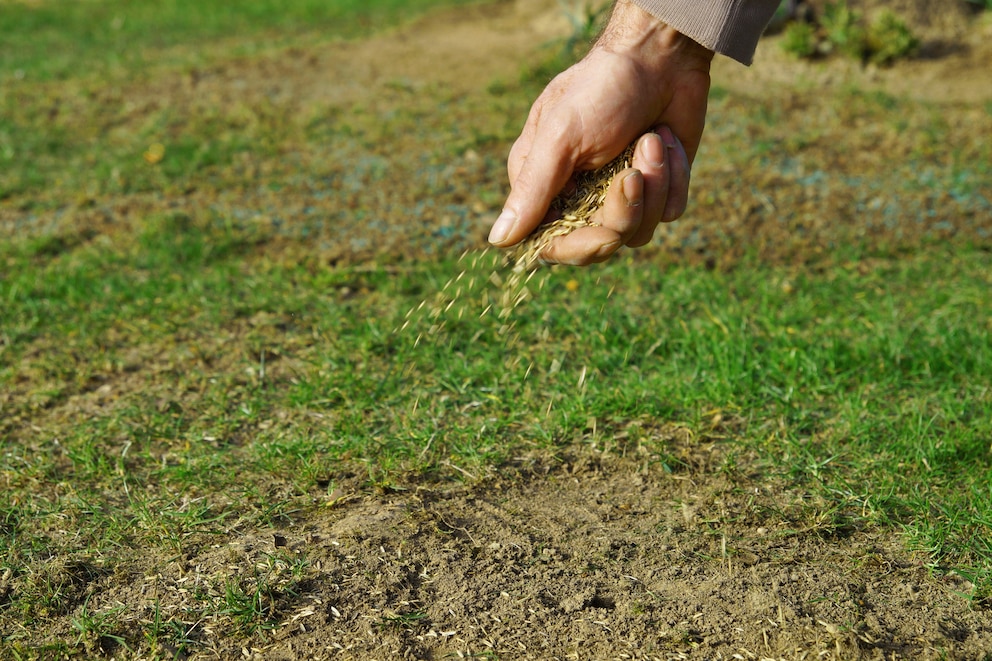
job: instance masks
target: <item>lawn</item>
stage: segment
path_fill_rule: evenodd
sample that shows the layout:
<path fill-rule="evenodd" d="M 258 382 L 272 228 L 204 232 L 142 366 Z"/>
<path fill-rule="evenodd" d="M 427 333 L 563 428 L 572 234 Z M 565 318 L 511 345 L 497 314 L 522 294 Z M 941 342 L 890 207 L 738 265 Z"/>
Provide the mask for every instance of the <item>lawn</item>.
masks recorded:
<path fill-rule="evenodd" d="M 0 57 L 0 364 L 0 658 L 62 658 L 99 653 L 127 658 L 233 658 L 267 648 L 323 574 L 314 558 L 286 552 L 282 534 L 327 516 L 351 498 L 393 498 L 487 488 L 501 474 L 517 484 L 546 479 L 520 466 L 568 464 L 575 456 L 642 457 L 656 479 L 726 480 L 739 499 L 755 486 L 771 491 L 761 524 L 840 548 L 861 534 L 887 535 L 935 581 L 956 575 L 955 602 L 987 624 L 992 578 L 992 258 L 985 229 L 992 161 L 987 143 L 955 130 L 964 123 L 989 124 L 988 110 L 967 108 L 936 123 L 943 110 L 920 102 L 896 117 L 892 97 L 849 89 L 795 135 L 780 109 L 812 106 L 789 90 L 763 104 L 719 86 L 713 97 L 713 138 L 701 155 L 694 224 L 728 221 L 705 250 L 692 226 L 663 235 L 656 246 L 587 270 L 546 269 L 532 281 L 532 297 L 504 318 L 487 309 L 502 293 L 489 277 L 504 267 L 477 239 L 504 192 L 500 161 L 542 78 L 530 67 L 486 80 L 476 95 L 393 76 L 370 98 L 306 109 L 262 92 L 204 113 L 211 100 L 185 106 L 165 100 L 194 70 L 209 73 L 299 60 L 299 49 L 327 53 L 413 19 L 407 2 L 243 3 L 126 3 L 102 0 L 84 4 L 3 3 L 0 27 L 13 40 Z M 181 609 L 162 593 L 140 606 L 100 592 L 200 566 L 212 552 L 262 532 L 277 542 L 249 584 L 223 568 L 235 555 L 214 557 L 214 583 L 184 590 Z M 880 119 L 849 140 L 885 144 L 906 158 L 883 170 L 884 155 L 827 184 L 810 162 L 842 164 L 851 144 L 832 142 L 854 111 Z M 380 616 L 376 631 L 416 632 L 429 611 L 399 609 Z M 705 467 L 671 437 L 637 431 L 672 427 L 716 451 Z M 868 232 L 829 228 L 837 208 L 858 209 Z M 760 171 L 738 194 L 751 205 L 727 202 L 742 175 Z M 704 643 L 687 629 L 677 649 L 694 650 Z M 400 182 L 386 193 L 361 195 L 386 179 Z M 933 133 L 925 141 L 902 130 L 922 125 Z M 425 229 L 395 229 L 411 217 L 422 219 Z M 933 141 L 949 145 L 949 154 L 932 154 Z M 756 226 L 754 241 L 733 240 Z M 733 522 L 728 512 L 706 524 Z"/>

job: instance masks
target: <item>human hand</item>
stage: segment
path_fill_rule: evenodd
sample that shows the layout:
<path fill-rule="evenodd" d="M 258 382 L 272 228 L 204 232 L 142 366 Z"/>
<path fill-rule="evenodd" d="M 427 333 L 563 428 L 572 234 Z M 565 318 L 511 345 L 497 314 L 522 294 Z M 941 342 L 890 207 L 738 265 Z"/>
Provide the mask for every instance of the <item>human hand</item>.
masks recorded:
<path fill-rule="evenodd" d="M 521 134 L 511 150 L 507 165 L 512 190 L 491 232 L 490 241 L 501 248 L 514 245 L 531 233 L 547 216 L 552 199 L 564 188 L 576 171 L 597 169 L 611 160 L 640 135 L 632 166 L 617 175 L 602 208 L 592 218 L 594 224 L 557 239 L 542 256 L 549 261 L 583 265 L 606 259 L 623 245 L 640 246 L 649 242 L 658 223 L 675 220 L 683 214 L 688 198 L 689 171 L 703 131 L 709 85 L 709 67 L 713 53 L 658 21 L 628 0 L 620 0 L 602 37 L 583 60 L 553 79 L 534 104 Z"/>

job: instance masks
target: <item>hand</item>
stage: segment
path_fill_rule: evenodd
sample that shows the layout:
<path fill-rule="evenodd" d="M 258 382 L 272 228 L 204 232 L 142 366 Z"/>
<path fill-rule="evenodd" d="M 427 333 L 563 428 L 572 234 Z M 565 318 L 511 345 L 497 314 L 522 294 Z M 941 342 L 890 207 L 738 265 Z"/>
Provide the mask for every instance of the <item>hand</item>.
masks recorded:
<path fill-rule="evenodd" d="M 709 87 L 709 68 L 713 53 L 674 30 L 626 0 L 620 0 L 601 38 L 584 59 L 555 78 L 534 103 L 521 134 L 511 149 L 507 165 L 512 191 L 488 238 L 495 245 L 505 248 L 521 241 L 544 220 L 553 199 L 567 184 L 575 171 L 599 169 L 640 136 L 632 168 L 618 174 L 604 205 L 592 220 L 599 225 L 583 228 L 557 240 L 544 255 L 546 260 L 575 264 L 586 264 L 606 259 L 623 245 L 640 246 L 649 242 L 658 223 L 680 218 L 688 201 L 689 171 L 703 131 Z"/>

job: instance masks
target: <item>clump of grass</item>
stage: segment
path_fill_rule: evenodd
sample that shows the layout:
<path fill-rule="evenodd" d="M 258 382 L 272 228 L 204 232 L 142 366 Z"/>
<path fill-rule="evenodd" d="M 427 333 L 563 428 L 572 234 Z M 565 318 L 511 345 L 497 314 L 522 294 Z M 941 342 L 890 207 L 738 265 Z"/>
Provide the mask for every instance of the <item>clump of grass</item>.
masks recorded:
<path fill-rule="evenodd" d="M 845 2 L 827 3 L 824 9 L 821 24 L 829 50 L 833 50 L 850 57 L 860 59 L 864 54 L 866 35 L 861 15 L 848 7 Z"/>
<path fill-rule="evenodd" d="M 799 58 L 812 58 L 836 53 L 865 62 L 884 65 L 912 56 L 919 46 L 919 40 L 902 19 L 890 10 L 883 10 L 869 22 L 859 13 L 847 6 L 846 2 L 841 1 L 826 4 L 818 23 L 802 22 L 791 23 L 785 30 L 781 47 L 787 52 Z"/>
<path fill-rule="evenodd" d="M 572 30 L 569 36 L 562 41 L 550 44 L 547 56 L 539 59 L 537 65 L 528 65 L 521 73 L 521 82 L 536 82 L 542 85 L 566 68 L 585 55 L 600 33 L 608 18 L 612 3 L 597 3 L 582 1 L 567 3 L 563 0 L 559 0 L 559 5 L 563 14 L 571 24 Z"/>
<path fill-rule="evenodd" d="M 866 36 L 866 43 L 869 60 L 878 64 L 887 64 L 913 54 L 919 46 L 919 40 L 902 20 L 890 10 L 883 10 L 869 26 Z"/>
<path fill-rule="evenodd" d="M 789 24 L 784 31 L 781 46 L 787 53 L 799 58 L 812 58 L 818 54 L 820 42 L 816 27 L 806 22 L 795 22 Z"/>

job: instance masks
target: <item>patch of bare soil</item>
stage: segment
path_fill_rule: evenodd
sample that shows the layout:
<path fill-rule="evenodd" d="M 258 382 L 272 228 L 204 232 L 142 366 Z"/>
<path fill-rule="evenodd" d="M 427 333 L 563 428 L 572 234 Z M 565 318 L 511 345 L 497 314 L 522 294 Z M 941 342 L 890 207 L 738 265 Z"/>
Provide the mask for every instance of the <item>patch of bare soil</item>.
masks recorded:
<path fill-rule="evenodd" d="M 325 578 L 300 611 L 313 613 L 286 627 L 266 658 L 449 658 L 491 654 L 501 659 L 862 658 L 981 658 L 992 646 L 992 622 L 987 612 L 973 610 L 953 591 L 963 589 L 959 578 L 934 579 L 925 568 L 901 551 L 898 540 L 854 529 L 817 528 L 823 522 L 790 520 L 788 509 L 805 495 L 762 481 L 737 480 L 712 473 L 711 447 L 688 449 L 699 468 L 683 474 L 666 474 L 644 457 L 582 456 L 530 479 L 490 481 L 479 488 L 448 494 L 424 493 L 401 499 L 379 499 L 350 504 L 322 520 L 286 534 L 320 564 Z"/>
<path fill-rule="evenodd" d="M 308 659 L 414 659 L 481 658 L 558 660 L 585 659 L 985 659 L 992 646 L 992 613 L 962 596 L 971 587 L 963 577 L 935 572 L 905 550 L 903 540 L 865 525 L 856 510 L 808 515 L 811 495 L 778 480 L 727 469 L 723 445 L 695 438 L 679 427 L 633 430 L 622 452 L 605 453 L 587 448 L 568 456 L 525 461 L 466 488 L 371 494 L 338 489 L 319 513 L 276 530 L 244 532 L 126 582 L 97 577 L 105 585 L 89 600 L 92 610 L 116 603 L 129 603 L 128 618 L 151 620 L 155 602 L 164 614 L 182 613 L 238 576 L 246 593 L 259 590 L 273 557 L 305 559 L 303 577 L 282 590 L 268 577 L 264 605 L 277 624 L 276 629 L 234 645 L 212 643 L 213 633 L 229 633 L 229 623 L 192 621 L 189 633 L 207 648 L 201 658 Z"/>

